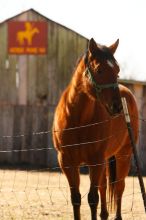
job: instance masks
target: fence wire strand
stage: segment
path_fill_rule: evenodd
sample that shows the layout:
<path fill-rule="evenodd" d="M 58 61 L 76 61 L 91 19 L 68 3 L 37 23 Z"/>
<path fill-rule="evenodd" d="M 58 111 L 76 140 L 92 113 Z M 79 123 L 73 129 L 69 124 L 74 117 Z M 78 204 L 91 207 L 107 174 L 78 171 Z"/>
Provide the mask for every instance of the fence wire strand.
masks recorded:
<path fill-rule="evenodd" d="M 39 151 L 50 150 L 54 150 L 54 148 L 52 147 L 46 146 L 48 147 L 37 147 L 33 148 L 30 146 L 23 146 L 24 149 L 14 149 L 8 150 L 10 149 L 4 150 L 0 150 L 0 153 L 8 153 L 15 152 L 15 153 L 31 151 Z M 67 147 L 83 145 L 90 144 L 94 144 L 96 143 L 103 142 L 115 136 L 119 133 L 123 131 L 125 130 L 123 130 L 119 131 L 114 133 L 116 134 L 111 135 L 108 137 L 103 138 L 99 140 L 90 141 L 86 142 L 77 143 L 73 144 L 69 144 L 61 146 L 59 146 L 63 148 Z M 86 128 L 109 122 L 111 119 L 110 119 L 103 121 L 90 124 L 89 124 L 82 126 L 78 126 L 65 129 L 62 131 L 69 131 L 84 128 Z M 21 138 L 31 134 L 19 134 L 17 135 L 7 136 L 5 135 L 0 137 L 0 139 L 4 138 Z M 33 132 L 32 135 L 39 135 L 52 134 L 52 131 L 52 130 L 47 130 L 49 131 Z M 114 119 L 120 116 L 121 116 L 121 114 L 117 116 L 114 116 L 112 119 Z M 139 128 L 139 133 L 140 135 L 141 131 Z M 57 131 L 53 131 L 54 132 L 59 132 L 59 130 Z M 143 122 L 146 122 L 146 120 L 143 120 Z M 126 130 L 127 129 L 125 124 L 125 129 Z M 140 118 L 139 120 L 141 120 Z"/>
<path fill-rule="evenodd" d="M 121 114 L 115 115 L 117 116 L 113 116 L 109 119 L 106 119 L 106 120 L 93 123 L 90 123 L 86 125 L 71 127 L 61 130 L 52 130 L 52 129 L 45 131 L 35 131 L 30 134 L 30 133 L 21 134 L 9 135 L 4 135 L 0 136 L 0 139 L 5 138 L 21 138 L 23 137 L 33 135 L 31 136 L 39 135 L 52 134 L 52 132 L 60 132 L 69 131 L 85 128 L 90 128 L 90 127 L 106 123 L 117 118 L 121 116 L 124 116 L 122 112 Z M 143 118 L 138 118 L 138 119 L 139 121 L 146 122 L 146 117 L 145 119 Z M 132 118 L 136 118 L 137 120 L 137 117 L 136 117 L 133 115 L 129 116 Z"/>

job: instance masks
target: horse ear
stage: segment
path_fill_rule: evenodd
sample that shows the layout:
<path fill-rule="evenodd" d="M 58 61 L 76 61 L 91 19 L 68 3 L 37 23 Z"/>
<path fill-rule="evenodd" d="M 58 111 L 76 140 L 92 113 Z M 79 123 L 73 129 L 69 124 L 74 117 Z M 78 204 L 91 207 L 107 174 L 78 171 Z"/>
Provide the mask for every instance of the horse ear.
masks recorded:
<path fill-rule="evenodd" d="M 110 46 L 109 47 L 110 50 L 112 54 L 114 54 L 117 48 L 119 43 L 119 39 L 117 39 L 117 41 L 115 43 Z"/>
<path fill-rule="evenodd" d="M 94 55 L 96 50 L 97 50 L 97 45 L 94 39 L 92 38 L 89 40 L 88 49 L 92 55 Z"/>

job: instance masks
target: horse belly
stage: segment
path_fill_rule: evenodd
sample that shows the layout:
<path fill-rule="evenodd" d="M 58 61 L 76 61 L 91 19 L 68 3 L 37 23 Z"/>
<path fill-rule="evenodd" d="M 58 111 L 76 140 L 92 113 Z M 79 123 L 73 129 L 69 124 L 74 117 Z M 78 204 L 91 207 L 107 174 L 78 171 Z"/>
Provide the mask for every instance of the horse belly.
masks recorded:
<path fill-rule="evenodd" d="M 119 154 L 131 154 L 131 149 L 130 140 L 128 132 L 126 122 L 125 124 L 125 119 L 123 115 L 120 116 L 112 120 L 111 128 L 109 140 L 107 143 L 105 154 L 105 158 L 107 159 L 114 155 Z"/>
<path fill-rule="evenodd" d="M 103 129 L 103 125 L 102 125 L 96 124 L 98 125 L 93 125 L 93 129 L 92 127 L 84 129 L 83 128 L 81 133 L 80 131 L 79 140 L 80 145 L 79 148 L 79 152 L 81 160 L 81 162 L 87 164 L 96 163 L 97 161 L 104 160 L 105 150 L 106 152 L 107 141 L 107 137 L 108 137 L 110 133 L 108 128 L 104 129 L 106 128 Z"/>
<path fill-rule="evenodd" d="M 114 155 L 120 154 L 124 155 L 131 154 L 131 148 L 129 138 L 127 134 L 125 132 L 122 137 L 117 135 L 117 137 L 115 138 L 110 138 L 112 139 L 108 142 L 105 152 L 105 158 L 107 159 L 113 156 Z"/>

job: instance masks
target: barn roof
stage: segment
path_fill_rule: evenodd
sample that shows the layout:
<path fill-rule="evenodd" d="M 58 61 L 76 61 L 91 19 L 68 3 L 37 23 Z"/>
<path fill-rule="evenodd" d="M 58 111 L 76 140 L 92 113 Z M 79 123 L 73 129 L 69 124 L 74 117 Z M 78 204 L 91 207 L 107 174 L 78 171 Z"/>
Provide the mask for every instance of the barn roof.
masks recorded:
<path fill-rule="evenodd" d="M 84 36 L 81 34 L 62 24 L 54 20 L 49 18 L 49 17 L 44 15 L 40 12 L 37 12 L 39 11 L 32 8 L 30 8 L 28 9 L 23 11 L 19 11 L 19 9 L 17 14 L 15 11 L 15 14 L 11 14 L 9 17 L 5 17 L 4 19 L 0 17 L 0 25 L 4 23 L 5 22 L 7 22 L 14 18 L 19 16 L 23 14 L 24 13 L 28 13 L 26 12 L 33 11 L 31 12 L 35 13 L 49 21 L 51 21 L 64 28 L 68 30 L 70 30 L 77 34 L 88 41 L 89 39 Z M 126 79 L 126 76 L 123 77 L 119 80 L 123 81 L 123 82 L 128 84 L 128 83 L 146 85 L 146 81 L 141 81 L 134 79 Z"/>
<path fill-rule="evenodd" d="M 0 24 L 4 24 L 2 23 L 7 22 L 14 18 L 19 16 L 24 13 L 26 13 L 30 11 L 32 11 L 32 12 L 37 14 L 49 21 L 51 21 L 55 23 L 60 26 L 61 26 L 66 29 L 70 30 L 76 33 L 85 39 L 89 40 L 84 36 L 69 28 L 62 24 L 60 24 L 60 23 L 48 18 L 48 17 L 44 15 L 36 10 L 32 8 L 31 8 L 23 11 L 22 11 L 15 15 L 9 17 L 3 20 L 2 21 L 0 17 Z"/>

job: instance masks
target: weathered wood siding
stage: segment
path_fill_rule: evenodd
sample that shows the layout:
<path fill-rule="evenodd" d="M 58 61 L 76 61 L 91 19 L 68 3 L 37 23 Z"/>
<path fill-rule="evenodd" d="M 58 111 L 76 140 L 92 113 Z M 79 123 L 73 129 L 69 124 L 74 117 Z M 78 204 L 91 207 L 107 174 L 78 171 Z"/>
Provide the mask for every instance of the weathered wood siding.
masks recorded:
<path fill-rule="evenodd" d="M 8 46 L 7 37 L 7 21 L 0 24 L 0 117 L 1 121 L 0 130 L 0 151 L 4 151 L 9 150 L 9 153 L 4 152 L 0 152 L 0 162 L 7 163 L 20 164 L 24 163 L 28 164 L 53 166 L 56 162 L 55 155 L 55 151 L 46 149 L 43 148 L 52 148 L 51 132 L 33 135 L 33 132 L 37 132 L 50 131 L 52 126 L 52 122 L 54 110 L 62 91 L 70 80 L 74 67 L 79 56 L 84 53 L 87 47 L 87 39 L 69 29 L 50 20 L 44 17 L 33 10 L 29 10 L 11 19 L 14 21 L 46 21 L 48 24 L 48 51 L 46 55 L 9 55 L 7 50 Z M 42 149 L 44 150 L 33 150 L 34 148 Z M 18 152 L 14 151 L 16 150 L 21 150 Z M 5 136 L 11 136 L 9 137 L 3 137 Z M 24 149 L 30 149 L 28 151 Z"/>
<path fill-rule="evenodd" d="M 60 94 L 64 88 L 71 77 L 72 71 L 77 59 L 85 50 L 87 46 L 87 39 L 72 31 L 52 21 L 45 18 L 32 10 L 30 10 L 19 15 L 10 20 L 29 21 L 46 21 L 48 24 L 48 53 L 45 55 L 9 55 L 7 51 L 8 46 L 7 37 L 7 22 L 0 24 L 0 74 L 1 90 L 0 99 L 0 103 L 17 104 L 42 104 L 42 102 L 49 103 L 53 105 L 57 103 Z M 18 89 L 16 86 L 16 71 L 20 81 Z"/>
<path fill-rule="evenodd" d="M 137 145 L 137 149 L 140 163 L 140 165 L 142 173 L 146 175 L 146 138 L 146 85 L 145 83 L 135 82 L 134 81 L 130 82 L 130 80 L 125 82 L 125 80 L 124 79 L 122 84 L 123 84 L 131 90 L 134 95 L 135 96 L 138 107 L 139 113 L 139 140 Z M 133 159 L 132 166 L 132 170 L 135 174 L 136 170 L 135 164 Z"/>
<path fill-rule="evenodd" d="M 21 164 L 55 167 L 56 165 L 56 153 L 53 149 L 51 128 L 55 107 L 63 90 L 71 78 L 72 73 L 77 60 L 82 53 L 86 50 L 88 40 L 80 35 L 44 17 L 33 10 L 29 10 L 11 19 L 11 20 L 24 21 L 46 21 L 48 24 L 48 53 L 45 55 L 9 55 L 7 51 L 8 44 L 7 39 L 7 21 L 0 24 L 0 163 Z M 124 84 L 135 94 L 139 108 L 140 118 L 140 129 L 139 134 L 140 138 L 138 147 L 138 151 L 141 163 L 142 170 L 146 175 L 146 159 L 145 161 L 146 150 L 146 84 L 140 85 L 136 83 L 128 83 L 130 82 Z"/>

